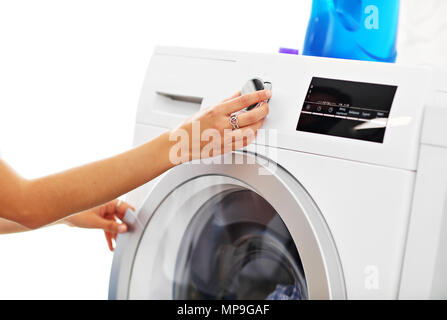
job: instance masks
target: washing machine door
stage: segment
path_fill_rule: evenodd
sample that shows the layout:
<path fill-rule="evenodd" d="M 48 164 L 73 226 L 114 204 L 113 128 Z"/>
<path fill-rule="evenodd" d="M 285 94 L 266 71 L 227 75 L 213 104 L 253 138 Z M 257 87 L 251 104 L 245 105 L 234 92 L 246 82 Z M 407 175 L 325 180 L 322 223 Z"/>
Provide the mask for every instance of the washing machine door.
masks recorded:
<path fill-rule="evenodd" d="M 246 153 L 233 153 L 221 164 L 188 164 L 174 168 L 162 178 L 147 198 L 137 216 L 127 217 L 131 232 L 119 237 L 113 263 L 108 298 L 115 299 L 345 299 L 345 289 L 342 271 L 337 251 L 328 228 L 318 208 L 300 183 L 279 166 L 262 158 Z"/>

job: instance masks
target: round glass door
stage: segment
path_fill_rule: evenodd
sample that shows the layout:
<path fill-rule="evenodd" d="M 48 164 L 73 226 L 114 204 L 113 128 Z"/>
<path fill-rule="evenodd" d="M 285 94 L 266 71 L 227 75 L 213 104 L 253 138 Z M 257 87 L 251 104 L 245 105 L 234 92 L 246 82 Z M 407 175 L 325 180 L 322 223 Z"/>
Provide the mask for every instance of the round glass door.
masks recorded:
<path fill-rule="evenodd" d="M 177 188 L 163 201 L 150 219 L 137 250 L 131 277 L 130 298 L 179 299 L 308 299 L 306 279 L 299 253 L 289 231 L 280 216 L 267 201 L 247 185 L 229 177 L 206 176 L 191 180 Z"/>
<path fill-rule="evenodd" d="M 175 267 L 174 299 L 243 299 L 307 299 L 307 290 L 304 272 L 298 252 L 289 232 L 280 217 L 269 203 L 255 192 L 247 189 L 236 189 L 219 193 L 205 203 L 198 211 L 190 222 L 182 239 Z"/>

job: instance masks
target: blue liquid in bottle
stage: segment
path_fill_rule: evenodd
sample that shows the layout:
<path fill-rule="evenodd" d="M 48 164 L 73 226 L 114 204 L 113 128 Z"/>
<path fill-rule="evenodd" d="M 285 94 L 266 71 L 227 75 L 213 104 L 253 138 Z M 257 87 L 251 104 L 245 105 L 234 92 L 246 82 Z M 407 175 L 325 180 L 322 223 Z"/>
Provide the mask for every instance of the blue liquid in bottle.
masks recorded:
<path fill-rule="evenodd" d="M 397 54 L 396 45 L 399 11 L 399 0 L 313 0 L 311 16 L 308 27 L 303 50 L 304 55 L 361 60 L 387 62 L 395 62 Z"/>

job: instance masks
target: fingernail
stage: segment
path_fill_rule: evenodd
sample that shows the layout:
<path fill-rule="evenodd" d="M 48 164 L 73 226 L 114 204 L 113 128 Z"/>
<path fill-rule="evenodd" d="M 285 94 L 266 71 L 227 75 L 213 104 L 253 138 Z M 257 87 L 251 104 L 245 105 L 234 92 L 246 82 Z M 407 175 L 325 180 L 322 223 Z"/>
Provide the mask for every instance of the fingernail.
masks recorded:
<path fill-rule="evenodd" d="M 127 226 L 124 224 L 120 224 L 117 229 L 118 231 L 118 233 L 123 233 L 127 231 Z"/>
<path fill-rule="evenodd" d="M 265 93 L 267 97 L 267 98 L 271 98 L 272 94 L 271 90 L 266 90 Z"/>

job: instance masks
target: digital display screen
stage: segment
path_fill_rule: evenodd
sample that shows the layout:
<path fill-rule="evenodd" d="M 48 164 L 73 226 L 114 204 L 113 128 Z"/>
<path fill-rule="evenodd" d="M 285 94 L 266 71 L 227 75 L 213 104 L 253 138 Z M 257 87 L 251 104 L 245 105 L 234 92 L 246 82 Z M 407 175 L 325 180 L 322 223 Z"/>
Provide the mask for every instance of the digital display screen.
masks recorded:
<path fill-rule="evenodd" d="M 387 124 L 392 105 L 397 88 L 396 86 L 359 82 L 313 77 L 304 101 L 296 130 L 307 132 L 375 142 L 379 143 L 383 143 Z"/>

